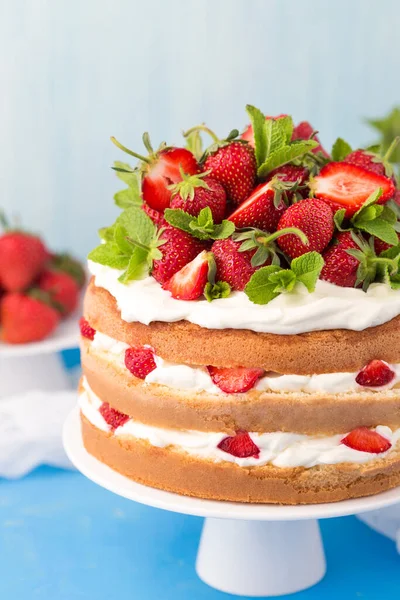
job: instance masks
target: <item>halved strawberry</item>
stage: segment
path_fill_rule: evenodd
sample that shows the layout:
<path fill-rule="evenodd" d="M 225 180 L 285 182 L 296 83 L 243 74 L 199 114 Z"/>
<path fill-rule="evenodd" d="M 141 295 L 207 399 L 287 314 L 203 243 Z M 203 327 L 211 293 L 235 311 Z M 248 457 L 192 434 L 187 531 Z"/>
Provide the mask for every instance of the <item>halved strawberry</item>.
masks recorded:
<path fill-rule="evenodd" d="M 136 377 L 144 380 L 149 373 L 156 369 L 156 364 L 154 358 L 154 354 L 151 348 L 142 346 L 138 347 L 134 347 L 128 348 L 125 352 L 125 360 L 124 358 L 125 365 L 130 372 Z"/>
<path fill-rule="evenodd" d="M 275 231 L 280 218 L 287 208 L 282 200 L 277 208 L 274 204 L 274 199 L 275 193 L 270 182 L 259 184 L 251 194 L 227 219 L 231 221 L 239 228 L 250 227 L 254 227 L 271 232 Z"/>
<path fill-rule="evenodd" d="M 395 373 L 386 362 L 379 360 L 372 360 L 359 372 L 356 378 L 356 381 L 359 385 L 367 387 L 379 387 L 387 385 L 395 378 Z"/>
<path fill-rule="evenodd" d="M 376 432 L 366 427 L 358 427 L 352 431 L 340 441 L 345 445 L 355 450 L 377 454 L 379 454 L 387 451 L 391 448 L 391 444 L 389 440 Z"/>
<path fill-rule="evenodd" d="M 87 320 L 83 317 L 81 317 L 79 321 L 79 326 L 81 335 L 86 338 L 90 340 L 93 340 L 96 332 L 96 330 L 91 327 Z"/>
<path fill-rule="evenodd" d="M 250 437 L 246 431 L 238 431 L 235 436 L 230 436 L 223 439 L 218 445 L 219 449 L 236 457 L 241 458 L 247 458 L 251 457 L 255 458 L 259 458 L 260 450 Z"/>
<path fill-rule="evenodd" d="M 367 170 L 361 167 L 343 162 L 331 162 L 321 169 L 320 174 L 313 179 L 312 188 L 316 197 L 323 200 L 327 203 L 335 210 L 342 208 L 346 208 L 346 217 L 351 217 L 356 213 L 371 194 L 379 188 L 383 190 L 378 202 L 382 204 L 389 200 L 395 194 L 395 187 L 393 181 L 387 177 L 375 173 Z"/>
<path fill-rule="evenodd" d="M 129 420 L 129 416 L 122 413 L 111 407 L 108 402 L 103 402 L 99 410 L 100 413 L 103 417 L 106 422 L 110 425 L 113 430 L 125 424 Z"/>
<path fill-rule="evenodd" d="M 211 366 L 207 366 L 209 373 L 214 384 L 218 386 L 224 393 L 242 393 L 247 391 L 254 387 L 258 379 L 264 375 L 264 370 L 257 368 L 246 368 L 242 367 L 230 368 L 219 368 Z"/>
<path fill-rule="evenodd" d="M 172 276 L 168 281 L 163 284 L 163 289 L 170 291 L 173 298 L 181 300 L 195 300 L 201 296 L 208 279 L 209 264 L 212 254 L 204 249 L 197 257 Z"/>

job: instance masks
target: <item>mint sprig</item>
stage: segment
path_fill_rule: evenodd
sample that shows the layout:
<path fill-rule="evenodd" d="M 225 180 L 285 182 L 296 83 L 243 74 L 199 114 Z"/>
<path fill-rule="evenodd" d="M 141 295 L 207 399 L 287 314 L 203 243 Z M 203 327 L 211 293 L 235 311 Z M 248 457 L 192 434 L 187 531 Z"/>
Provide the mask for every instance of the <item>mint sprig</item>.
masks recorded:
<path fill-rule="evenodd" d="M 180 209 L 166 209 L 164 215 L 165 220 L 172 226 L 182 230 L 201 240 L 210 240 L 225 239 L 231 236 L 235 230 L 234 224 L 230 221 L 224 220 L 219 224 L 214 224 L 211 208 L 205 207 L 200 212 L 197 218 Z"/>
<path fill-rule="evenodd" d="M 141 171 L 138 169 L 133 169 L 126 163 L 115 161 L 113 168 L 115 171 L 117 176 L 128 185 L 128 188 L 122 190 L 114 194 L 114 201 L 117 206 L 123 209 L 126 209 L 135 206 L 141 206 L 143 202 L 141 196 Z"/>
<path fill-rule="evenodd" d="M 333 161 L 339 162 L 344 160 L 352 151 L 351 147 L 346 141 L 339 137 L 338 137 L 334 143 L 332 149 L 331 155 Z"/>
<path fill-rule="evenodd" d="M 309 252 L 293 260 L 289 269 L 283 269 L 277 265 L 271 265 L 263 267 L 254 273 L 244 290 L 247 296 L 253 303 L 263 305 L 268 303 L 282 293 L 291 293 L 295 288 L 297 283 L 303 284 L 309 292 L 313 292 L 317 281 L 324 264 L 324 260 L 320 254 L 316 252 Z"/>

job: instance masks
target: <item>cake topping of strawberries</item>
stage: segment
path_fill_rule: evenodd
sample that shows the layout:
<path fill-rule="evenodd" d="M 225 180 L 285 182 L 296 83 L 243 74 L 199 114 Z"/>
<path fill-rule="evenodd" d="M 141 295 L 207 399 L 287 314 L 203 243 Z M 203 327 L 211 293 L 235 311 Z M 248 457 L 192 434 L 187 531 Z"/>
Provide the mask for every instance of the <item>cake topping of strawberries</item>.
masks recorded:
<path fill-rule="evenodd" d="M 391 448 L 391 444 L 389 440 L 378 433 L 366 427 L 357 427 L 341 440 L 341 443 L 355 450 L 371 453 L 378 454 L 388 451 Z"/>
<path fill-rule="evenodd" d="M 93 341 L 96 331 L 95 329 L 91 327 L 87 320 L 83 317 L 81 317 L 79 321 L 80 332 L 82 336 L 88 339 Z"/>
<path fill-rule="evenodd" d="M 227 219 L 233 222 L 237 228 L 252 227 L 267 231 L 275 231 L 280 218 L 287 208 L 282 199 L 276 207 L 274 200 L 275 198 L 275 191 L 271 183 L 267 182 L 257 186 L 250 195 Z"/>
<path fill-rule="evenodd" d="M 223 439 L 218 445 L 219 449 L 238 458 L 248 458 L 252 457 L 258 459 L 260 454 L 260 450 L 252 440 L 249 434 L 245 431 L 238 431 L 235 436 L 229 436 Z"/>
<path fill-rule="evenodd" d="M 252 256 L 255 254 L 255 250 L 245 252 L 240 250 L 241 246 L 241 242 L 236 242 L 230 239 L 224 240 L 216 240 L 213 244 L 211 249 L 214 255 L 217 268 L 217 279 L 227 282 L 233 290 L 243 290 L 253 274 L 257 269 L 251 265 Z"/>
<path fill-rule="evenodd" d="M 182 300 L 194 300 L 198 298 L 202 295 L 208 280 L 210 261 L 214 260 L 211 253 L 203 250 L 198 256 L 171 277 L 168 281 L 163 284 L 163 289 L 168 290 L 174 298 Z"/>
<path fill-rule="evenodd" d="M 148 374 L 156 368 L 153 351 L 149 348 L 143 346 L 139 347 L 130 347 L 125 352 L 125 365 L 130 372 L 136 377 L 140 379 L 145 379 Z"/>
<path fill-rule="evenodd" d="M 214 384 L 218 386 L 223 392 L 233 394 L 246 392 L 254 387 L 260 377 L 262 377 L 265 373 L 263 369 L 238 367 L 234 368 L 219 368 L 211 366 L 207 366 L 209 373 Z"/>
<path fill-rule="evenodd" d="M 172 198 L 170 205 L 171 209 L 181 209 L 193 216 L 198 216 L 201 210 L 207 207 L 210 208 L 214 223 L 221 223 L 225 215 L 226 207 L 226 193 L 224 188 L 218 180 L 212 178 L 207 171 L 197 175 L 188 175 L 182 172 L 182 181 L 171 186 Z"/>
<path fill-rule="evenodd" d="M 123 425 L 129 420 L 129 416 L 124 414 L 113 408 L 107 402 L 103 402 L 99 410 L 100 413 L 103 417 L 107 424 L 110 425 L 111 429 L 114 430 Z"/>
<path fill-rule="evenodd" d="M 375 359 L 369 362 L 358 374 L 356 378 L 356 381 L 359 385 L 367 387 L 379 387 L 384 386 L 392 382 L 396 375 L 389 365 L 385 361 Z"/>
<path fill-rule="evenodd" d="M 162 243 L 160 247 L 161 254 L 161 258 L 154 260 L 152 274 L 157 281 L 162 284 L 169 280 L 172 276 L 183 268 L 187 264 L 196 258 L 196 257 L 205 247 L 204 242 L 179 229 L 169 226 L 167 226 L 162 232 L 159 239 Z"/>

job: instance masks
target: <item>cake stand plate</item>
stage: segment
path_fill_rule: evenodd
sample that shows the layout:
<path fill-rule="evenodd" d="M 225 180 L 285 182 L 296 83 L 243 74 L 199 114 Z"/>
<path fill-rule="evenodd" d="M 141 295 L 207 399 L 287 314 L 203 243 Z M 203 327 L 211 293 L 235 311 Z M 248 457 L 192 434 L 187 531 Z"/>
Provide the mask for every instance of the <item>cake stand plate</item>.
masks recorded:
<path fill-rule="evenodd" d="M 275 596 L 291 593 L 305 589 L 319 582 L 326 572 L 325 558 L 317 519 L 357 514 L 391 505 L 400 502 L 400 487 L 374 496 L 327 504 L 288 506 L 251 504 L 204 500 L 182 496 L 141 485 L 114 471 L 87 453 L 83 445 L 80 426 L 79 409 L 73 409 L 64 426 L 63 439 L 66 452 L 72 463 L 87 477 L 99 485 L 125 498 L 153 507 L 190 515 L 205 517 L 196 564 L 197 573 L 204 582 L 220 591 L 248 597 Z"/>
<path fill-rule="evenodd" d="M 68 379 L 61 360 L 57 353 L 62 350 L 77 347 L 79 343 L 79 331 L 77 323 L 81 314 L 81 307 L 70 316 L 59 324 L 55 332 L 43 341 L 26 344 L 7 344 L 0 341 L 0 399 L 16 394 L 32 390 L 59 390 L 68 388 Z"/>

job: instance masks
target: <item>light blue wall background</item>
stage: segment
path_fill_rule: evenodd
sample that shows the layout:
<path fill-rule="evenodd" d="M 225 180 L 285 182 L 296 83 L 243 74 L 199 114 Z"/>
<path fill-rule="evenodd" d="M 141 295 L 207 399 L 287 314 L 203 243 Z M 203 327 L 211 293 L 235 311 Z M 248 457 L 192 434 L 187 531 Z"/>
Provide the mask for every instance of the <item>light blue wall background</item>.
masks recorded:
<path fill-rule="evenodd" d="M 395 0 L 121 0 L 0 0 L 0 204 L 6 211 L 19 213 L 26 225 L 45 234 L 51 244 L 58 248 L 68 247 L 83 256 L 96 240 L 95 229 L 111 221 L 115 213 L 111 197 L 118 184 L 109 166 L 122 156 L 108 140 L 111 133 L 135 149 L 141 149 L 141 133 L 148 128 L 155 143 L 165 139 L 179 141 L 180 130 L 203 120 L 222 134 L 247 123 L 243 105 L 250 101 L 271 114 L 291 112 L 297 120 L 308 119 L 320 130 L 323 141 L 329 146 L 339 132 L 355 144 L 370 141 L 372 133 L 362 121 L 363 116 L 380 116 L 400 101 L 400 3 Z"/>

